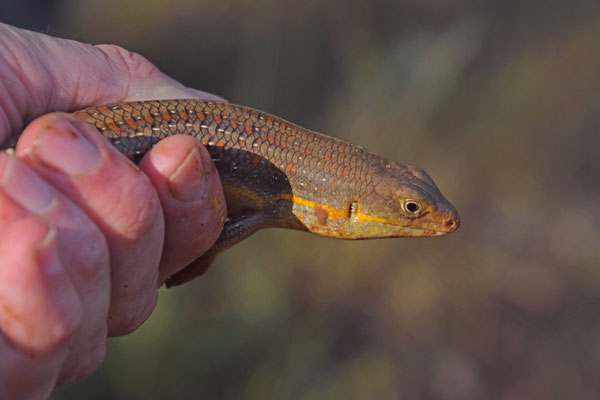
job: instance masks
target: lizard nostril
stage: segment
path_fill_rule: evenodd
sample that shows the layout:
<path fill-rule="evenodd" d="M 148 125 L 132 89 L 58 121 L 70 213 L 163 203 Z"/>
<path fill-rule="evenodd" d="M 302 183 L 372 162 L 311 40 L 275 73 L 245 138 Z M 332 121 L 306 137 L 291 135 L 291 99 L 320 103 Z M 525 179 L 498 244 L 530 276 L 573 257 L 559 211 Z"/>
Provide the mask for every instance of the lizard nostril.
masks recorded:
<path fill-rule="evenodd" d="M 445 222 L 445 226 L 451 231 L 454 230 L 457 226 L 457 221 L 454 219 L 449 219 Z"/>

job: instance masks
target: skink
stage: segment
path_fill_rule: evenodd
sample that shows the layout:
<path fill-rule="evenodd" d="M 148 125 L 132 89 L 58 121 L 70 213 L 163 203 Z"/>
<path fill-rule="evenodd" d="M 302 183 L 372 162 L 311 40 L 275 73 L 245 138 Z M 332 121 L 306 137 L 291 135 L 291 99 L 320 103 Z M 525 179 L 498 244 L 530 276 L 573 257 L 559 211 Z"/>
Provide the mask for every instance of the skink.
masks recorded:
<path fill-rule="evenodd" d="M 197 137 L 207 148 L 219 173 L 224 189 L 228 212 L 223 230 L 218 240 L 208 252 L 189 266 L 168 279 L 167 286 L 179 285 L 204 273 L 219 254 L 262 228 L 275 227 L 307 231 L 324 236 L 345 239 L 358 239 L 413 236 L 440 236 L 456 230 L 461 222 L 457 211 L 443 196 L 427 173 L 415 167 L 399 164 L 337 139 L 311 131 L 264 112 L 224 102 L 196 100 L 161 100 L 112 104 L 75 111 L 75 115 L 94 126 L 127 157 L 136 162 L 157 142 L 170 135 L 185 134 Z"/>

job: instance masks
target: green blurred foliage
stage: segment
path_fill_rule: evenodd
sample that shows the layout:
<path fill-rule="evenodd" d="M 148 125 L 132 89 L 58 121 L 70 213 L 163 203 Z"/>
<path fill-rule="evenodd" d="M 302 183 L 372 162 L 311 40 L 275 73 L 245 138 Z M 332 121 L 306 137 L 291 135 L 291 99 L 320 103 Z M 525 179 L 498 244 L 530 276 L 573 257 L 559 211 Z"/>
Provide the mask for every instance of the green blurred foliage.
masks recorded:
<path fill-rule="evenodd" d="M 26 8 L 13 7 L 3 21 L 90 43 L 116 43 L 141 53 L 184 84 L 216 93 L 238 103 L 263 109 L 311 128 L 354 142 L 389 157 L 425 168 L 461 213 L 464 222 L 459 231 L 445 238 L 346 242 L 324 239 L 298 232 L 263 231 L 226 253 L 206 276 L 184 287 L 161 291 L 158 308 L 143 327 L 129 336 L 109 340 L 105 364 L 85 381 L 54 393 L 55 400 L 181 398 L 216 399 L 369 399 L 374 398 L 499 399 L 594 398 L 600 397 L 600 183 L 600 9 L 596 1 L 464 0 L 281 1 L 103 0 L 48 2 L 49 17 L 33 19 Z"/>

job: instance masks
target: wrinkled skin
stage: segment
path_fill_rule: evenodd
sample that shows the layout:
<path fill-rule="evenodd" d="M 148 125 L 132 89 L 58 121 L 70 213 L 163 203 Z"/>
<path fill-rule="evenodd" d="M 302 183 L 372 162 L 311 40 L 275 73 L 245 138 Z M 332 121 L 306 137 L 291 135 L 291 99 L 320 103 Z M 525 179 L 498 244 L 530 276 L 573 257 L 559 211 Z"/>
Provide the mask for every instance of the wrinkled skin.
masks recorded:
<path fill-rule="evenodd" d="M 213 99 L 217 97 L 181 85 L 163 74 L 144 58 L 115 46 L 94 46 L 50 37 L 0 24 L 0 140 L 23 131 L 14 155 L 0 153 L 0 398 L 21 399 L 46 398 L 54 387 L 67 385 L 90 374 L 104 359 L 106 336 L 124 335 L 138 328 L 151 313 L 157 301 L 158 289 L 167 278 L 204 253 L 218 237 L 226 212 L 221 185 L 205 149 L 190 136 L 175 136 L 161 142 L 146 155 L 138 167 L 129 162 L 90 126 L 64 113 L 46 114 L 57 111 L 71 111 L 92 105 L 132 100 L 191 97 Z M 195 241 L 181 240 L 194 232 Z"/>

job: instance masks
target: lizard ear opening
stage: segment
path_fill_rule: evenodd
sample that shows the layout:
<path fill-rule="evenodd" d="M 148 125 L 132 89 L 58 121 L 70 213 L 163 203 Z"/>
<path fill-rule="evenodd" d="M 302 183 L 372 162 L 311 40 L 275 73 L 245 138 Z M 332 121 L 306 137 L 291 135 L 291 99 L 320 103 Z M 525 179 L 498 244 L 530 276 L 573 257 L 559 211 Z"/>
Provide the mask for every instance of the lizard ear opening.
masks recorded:
<path fill-rule="evenodd" d="M 354 200 L 349 204 L 348 209 L 348 213 L 347 215 L 348 219 L 354 219 L 356 216 L 358 212 L 358 201 Z"/>

